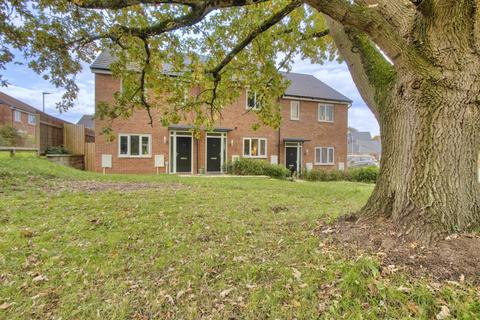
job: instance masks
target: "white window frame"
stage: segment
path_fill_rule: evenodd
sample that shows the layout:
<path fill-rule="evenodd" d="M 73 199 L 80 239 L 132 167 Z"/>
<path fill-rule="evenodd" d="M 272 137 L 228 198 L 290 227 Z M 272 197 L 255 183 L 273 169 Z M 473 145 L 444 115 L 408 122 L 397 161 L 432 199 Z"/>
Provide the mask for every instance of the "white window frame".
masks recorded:
<path fill-rule="evenodd" d="M 327 122 L 331 123 L 334 122 L 335 118 L 335 106 L 334 104 L 320 103 L 318 105 L 317 115 L 319 123 L 320 122 Z M 332 109 L 332 119 L 330 120 L 327 119 L 327 115 L 326 108 L 329 107 Z M 324 112 L 325 117 L 323 120 L 321 117 L 321 109 L 324 108 L 325 108 L 325 114 Z"/>
<path fill-rule="evenodd" d="M 152 138 L 151 134 L 138 134 L 132 133 L 128 134 L 122 133 L 118 135 L 118 157 L 121 158 L 151 158 L 152 150 Z M 139 155 L 133 155 L 129 154 L 131 153 L 130 147 L 131 145 L 131 136 L 139 136 Z M 144 137 L 148 137 L 148 149 L 149 153 L 145 155 L 141 154 L 142 148 L 142 138 Z M 121 137 L 127 137 L 127 154 L 121 154 Z"/>
<path fill-rule="evenodd" d="M 28 114 L 28 124 L 32 125 L 36 125 L 36 115 L 32 114 Z"/>
<path fill-rule="evenodd" d="M 250 107 L 248 104 L 249 92 L 251 91 L 247 90 L 246 91 L 246 95 L 245 106 L 246 110 L 251 110 L 258 111 L 262 108 L 258 105 L 257 100 L 257 92 L 253 92 L 254 96 L 254 107 Z"/>
<path fill-rule="evenodd" d="M 292 100 L 290 103 L 290 120 L 300 120 L 300 101 Z M 297 117 L 294 117 L 294 113 L 293 111 L 294 107 L 296 107 L 298 111 L 297 113 Z"/>
<path fill-rule="evenodd" d="M 22 122 L 21 119 L 21 111 L 17 110 L 14 110 L 14 121 L 17 122 Z"/>
<path fill-rule="evenodd" d="M 266 159 L 268 154 L 268 142 L 266 138 L 252 137 L 245 137 L 244 139 L 243 137 L 242 150 L 243 157 L 248 158 L 253 158 Z M 252 140 L 258 140 L 259 151 L 260 153 L 260 141 L 265 141 L 265 153 L 264 155 L 252 156 L 251 154 Z M 247 156 L 245 153 L 245 141 L 249 140 L 249 153 Z"/>
<path fill-rule="evenodd" d="M 315 147 L 315 151 L 314 158 L 315 165 L 334 165 L 335 163 L 335 148 L 333 147 Z M 323 159 L 321 159 L 322 157 L 322 149 L 327 149 L 327 162 L 322 162 Z M 330 150 L 332 150 L 333 154 L 332 158 L 332 162 L 328 162 L 328 155 Z M 317 159 L 317 150 L 320 150 L 320 159 Z M 321 161 L 316 161 L 319 160 Z"/>

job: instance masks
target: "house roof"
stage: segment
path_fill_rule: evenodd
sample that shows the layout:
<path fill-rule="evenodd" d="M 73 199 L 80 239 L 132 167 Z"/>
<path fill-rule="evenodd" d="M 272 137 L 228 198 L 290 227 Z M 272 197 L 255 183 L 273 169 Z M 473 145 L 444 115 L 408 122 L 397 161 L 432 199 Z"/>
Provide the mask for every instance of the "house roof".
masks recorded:
<path fill-rule="evenodd" d="M 94 118 L 93 120 L 94 115 L 88 115 L 86 114 L 82 116 L 77 123 L 77 124 L 82 125 L 84 125 L 84 127 L 92 129 L 94 128 Z"/>
<path fill-rule="evenodd" d="M 351 140 L 354 141 L 371 141 L 372 139 L 370 132 L 356 132 L 352 131 L 350 132 Z"/>
<path fill-rule="evenodd" d="M 0 92 L 0 104 L 3 104 L 15 109 L 16 109 L 32 114 L 39 114 L 41 121 L 52 123 L 70 123 L 68 122 L 50 115 L 39 110 L 17 99 L 2 92 Z"/>
<path fill-rule="evenodd" d="M 39 112 L 38 110 L 31 106 L 25 103 L 6 94 L 2 92 L 0 92 L 0 103 L 23 111 L 29 113 L 35 114 L 35 113 Z"/>
<path fill-rule="evenodd" d="M 289 96 L 303 98 L 320 99 L 338 101 L 349 103 L 353 101 L 337 91 L 315 77 L 313 75 L 296 73 L 290 73 L 282 72 L 282 74 L 286 79 L 290 81 L 290 86 L 286 90 L 284 95 Z"/>
<path fill-rule="evenodd" d="M 337 91 L 315 77 L 311 75 L 298 73 L 286 72 L 281 72 L 282 76 L 291 83 L 285 92 L 285 96 L 300 98 L 335 101 L 350 103 L 353 101 Z M 116 61 L 115 59 L 108 50 L 104 50 L 95 60 L 90 67 L 93 73 L 109 73 L 110 71 L 109 66 Z M 170 73 L 170 68 L 167 64 L 164 71 L 166 73 Z"/>

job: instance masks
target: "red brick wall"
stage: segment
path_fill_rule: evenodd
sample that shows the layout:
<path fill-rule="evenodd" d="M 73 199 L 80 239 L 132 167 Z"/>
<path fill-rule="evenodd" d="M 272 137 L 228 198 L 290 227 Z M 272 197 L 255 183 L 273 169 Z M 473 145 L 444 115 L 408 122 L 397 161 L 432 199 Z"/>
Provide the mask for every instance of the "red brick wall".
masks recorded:
<path fill-rule="evenodd" d="M 280 146 L 279 164 L 284 164 L 284 146 L 283 139 L 287 137 L 303 138 L 310 141 L 304 143 L 302 151 L 302 168 L 308 162 L 314 163 L 315 146 L 335 147 L 335 166 L 320 166 L 324 168 L 334 168 L 341 162 L 346 163 L 347 143 L 347 105 L 335 105 L 334 123 L 317 122 L 317 110 L 318 102 L 300 101 L 300 121 L 290 121 L 290 100 L 280 99 L 280 103 L 284 106 L 282 113 L 283 118 L 279 136 L 278 130 L 263 126 L 258 130 L 252 130 L 252 124 L 258 121 L 254 112 L 246 112 L 245 105 L 245 92 L 238 101 L 222 110 L 222 119 L 218 123 L 218 127 L 234 129 L 227 134 L 227 157 L 230 161 L 233 155 L 243 156 L 243 137 L 259 137 L 267 139 L 267 155 L 266 160 L 270 161 L 271 155 L 277 155 Z M 162 153 L 169 162 L 169 130 L 160 125 L 158 115 L 153 111 L 154 123 L 153 128 L 148 124 L 149 120 L 146 111 L 138 110 L 128 119 L 117 119 L 113 121 L 112 128 L 115 138 L 113 142 L 106 141 L 101 129 L 107 124 L 96 118 L 95 133 L 96 149 L 96 160 L 95 165 L 96 171 L 102 171 L 101 164 L 101 154 L 112 154 L 112 169 L 107 169 L 107 172 L 126 173 L 153 173 L 157 171 L 154 165 L 154 155 Z M 151 157 L 143 158 L 118 158 L 118 136 L 121 133 L 152 134 L 152 146 Z M 95 74 L 96 104 L 102 101 L 113 102 L 113 92 L 120 90 L 120 83 L 110 75 Z M 205 133 L 202 133 L 197 145 L 197 141 L 193 139 L 193 169 L 196 173 L 200 168 L 205 168 Z M 160 172 L 165 172 L 166 168 L 160 168 Z M 198 153 L 198 169 L 197 166 L 197 151 Z"/>
<path fill-rule="evenodd" d="M 21 113 L 21 121 L 19 122 L 13 120 L 13 111 L 9 105 L 0 104 L 0 125 L 11 125 L 15 128 L 30 135 L 35 135 L 35 125 L 28 124 L 28 113 L 20 111 Z"/>

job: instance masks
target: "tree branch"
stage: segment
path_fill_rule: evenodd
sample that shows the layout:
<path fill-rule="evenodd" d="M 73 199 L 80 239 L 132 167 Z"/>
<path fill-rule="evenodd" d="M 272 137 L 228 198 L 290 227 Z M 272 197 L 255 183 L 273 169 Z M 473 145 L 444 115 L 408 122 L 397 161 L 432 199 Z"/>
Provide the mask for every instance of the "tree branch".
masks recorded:
<path fill-rule="evenodd" d="M 240 52 L 247 46 L 257 37 L 261 34 L 266 31 L 280 21 L 291 12 L 301 5 L 301 2 L 297 1 L 294 1 L 289 4 L 266 20 L 260 25 L 256 28 L 246 37 L 231 50 L 217 66 L 207 72 L 211 73 L 214 77 L 219 74 L 224 67 Z"/>
<path fill-rule="evenodd" d="M 327 22 L 331 30 L 331 34 L 342 57 L 346 60 L 348 68 L 363 99 L 377 119 L 379 120 L 380 113 L 384 104 L 384 96 L 391 90 L 389 86 L 394 76 L 393 68 L 381 53 L 369 42 L 365 42 L 366 35 L 352 28 L 345 27 L 339 23 L 327 17 Z M 379 67 L 372 64 L 379 63 Z"/>
<path fill-rule="evenodd" d="M 372 41 L 379 46 L 382 51 L 388 56 L 395 66 L 406 66 L 410 68 L 415 68 L 418 73 L 432 77 L 441 78 L 440 71 L 432 64 L 414 47 L 405 41 L 397 30 L 388 21 L 388 20 L 377 11 L 362 5 L 352 4 L 343 0 L 306 0 L 309 4 L 321 12 L 345 26 L 349 27 L 353 27 L 367 34 Z"/>

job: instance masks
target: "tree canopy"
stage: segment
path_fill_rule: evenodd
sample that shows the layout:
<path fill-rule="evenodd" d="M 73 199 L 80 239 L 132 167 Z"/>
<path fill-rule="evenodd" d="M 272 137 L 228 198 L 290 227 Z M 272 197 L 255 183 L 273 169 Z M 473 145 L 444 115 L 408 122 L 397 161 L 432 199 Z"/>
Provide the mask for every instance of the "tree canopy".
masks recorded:
<path fill-rule="evenodd" d="M 116 94 L 116 105 L 104 105 L 97 111 L 102 115 L 111 118 L 128 115 L 137 108 L 153 109 L 159 107 L 157 101 L 168 94 L 170 103 L 162 105 L 162 122 L 178 122 L 188 113 L 194 112 L 196 126 L 208 126 L 218 119 L 222 108 L 238 98 L 241 89 L 248 88 L 256 92 L 262 106 L 258 121 L 274 126 L 279 122 L 277 99 L 288 85 L 277 71 L 289 70 L 295 57 L 307 58 L 319 63 L 336 57 L 331 38 L 325 37 L 329 31 L 323 18 L 316 10 L 300 1 L 202 1 L 190 0 L 168 1 L 58 1 L 42 0 L 37 2 L 23 1 L 8 1 L 1 4 L 0 15 L 4 22 L 1 28 L 2 51 L 0 66 L 5 67 L 6 63 L 17 60 L 12 49 L 21 50 L 30 67 L 57 86 L 67 89 L 60 107 L 66 109 L 72 106 L 78 89 L 75 83 L 75 75 L 81 70 L 81 61 L 91 62 L 102 50 L 108 50 L 117 60 L 111 67 L 115 76 L 122 79 L 122 92 Z M 201 88 L 194 95 L 184 95 L 193 88 Z M 160 72 L 168 66 L 168 73 Z"/>

